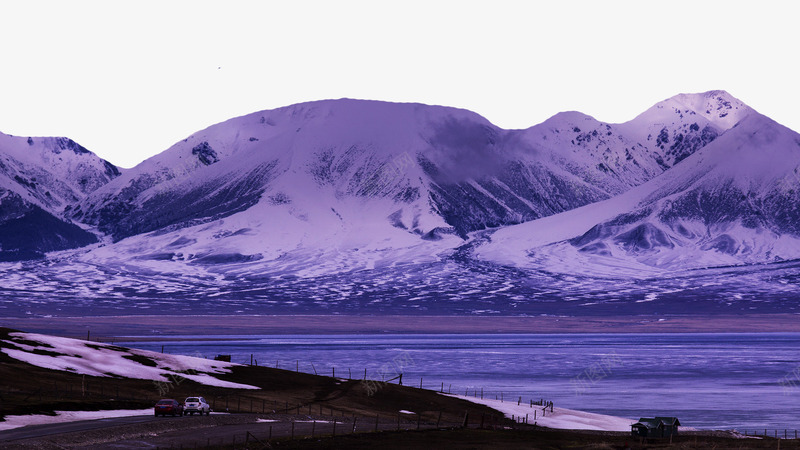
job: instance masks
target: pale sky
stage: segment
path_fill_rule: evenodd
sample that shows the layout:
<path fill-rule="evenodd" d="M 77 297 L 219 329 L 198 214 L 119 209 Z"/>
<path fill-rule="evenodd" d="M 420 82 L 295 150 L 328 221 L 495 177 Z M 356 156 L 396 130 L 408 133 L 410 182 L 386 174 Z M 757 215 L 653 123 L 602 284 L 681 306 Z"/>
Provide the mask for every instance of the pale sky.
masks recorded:
<path fill-rule="evenodd" d="M 724 89 L 754 108 L 796 131 L 800 130 L 798 71 L 800 64 L 800 2 L 755 1 L 451 1 L 274 1 L 1 1 L 0 6 L 0 132 L 23 136 L 68 136 L 114 164 L 129 168 L 207 126 L 247 113 L 307 101 L 342 97 L 444 105 L 470 109 L 503 128 L 528 128 L 563 110 L 578 110 L 606 122 L 625 122 L 659 101 L 679 93 Z"/>

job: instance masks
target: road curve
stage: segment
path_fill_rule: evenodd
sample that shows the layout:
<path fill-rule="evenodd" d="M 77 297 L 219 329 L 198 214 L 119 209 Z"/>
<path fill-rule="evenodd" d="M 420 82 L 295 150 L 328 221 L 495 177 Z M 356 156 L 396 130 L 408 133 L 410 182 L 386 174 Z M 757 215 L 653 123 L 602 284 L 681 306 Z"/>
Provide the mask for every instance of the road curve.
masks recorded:
<path fill-rule="evenodd" d="M 145 415 L 129 416 L 57 423 L 26 426 L 3 431 L 0 431 L 0 442 L 6 442 L 15 440 L 35 438 L 58 434 L 88 431 L 109 427 L 124 425 L 144 423 L 157 420 L 166 420 L 163 418 L 157 418 L 151 415 Z"/>

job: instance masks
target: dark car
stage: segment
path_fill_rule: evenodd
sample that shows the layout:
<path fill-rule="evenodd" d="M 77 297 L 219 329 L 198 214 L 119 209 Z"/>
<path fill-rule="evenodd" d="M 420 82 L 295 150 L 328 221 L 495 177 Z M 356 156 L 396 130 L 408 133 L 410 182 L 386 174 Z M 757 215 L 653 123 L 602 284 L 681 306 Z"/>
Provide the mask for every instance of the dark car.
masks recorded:
<path fill-rule="evenodd" d="M 154 413 L 156 417 L 160 415 L 168 415 L 179 416 L 183 415 L 183 408 L 182 404 L 177 401 L 173 399 L 162 399 L 157 402 L 154 408 Z"/>

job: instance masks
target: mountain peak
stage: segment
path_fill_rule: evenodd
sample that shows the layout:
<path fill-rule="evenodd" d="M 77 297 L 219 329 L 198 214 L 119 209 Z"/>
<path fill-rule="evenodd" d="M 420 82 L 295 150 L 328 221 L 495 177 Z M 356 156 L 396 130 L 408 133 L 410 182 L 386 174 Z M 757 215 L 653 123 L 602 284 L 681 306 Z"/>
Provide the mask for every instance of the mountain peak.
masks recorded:
<path fill-rule="evenodd" d="M 751 114 L 754 110 L 724 90 L 716 90 L 700 93 L 679 94 L 658 103 L 628 123 L 634 128 L 658 127 L 665 125 L 679 123 L 698 123 L 701 129 L 706 125 L 713 127 L 718 134 L 722 133 L 730 129 L 745 117 Z"/>
<path fill-rule="evenodd" d="M 547 119 L 544 123 L 550 126 L 560 127 L 566 125 L 574 125 L 586 122 L 597 123 L 597 120 L 591 116 L 578 111 L 562 111 Z"/>
<path fill-rule="evenodd" d="M 722 131 L 728 130 L 754 110 L 726 91 L 722 90 L 713 90 L 702 93 L 690 94 L 679 94 L 661 103 L 677 104 L 707 119 Z"/>
<path fill-rule="evenodd" d="M 461 118 L 478 121 L 491 125 L 487 119 L 472 111 L 454 107 L 433 105 L 411 102 L 396 102 L 347 98 L 308 101 L 271 110 L 266 110 L 251 114 L 265 116 L 282 115 L 291 119 L 298 119 L 305 121 L 316 119 L 321 119 L 329 121 L 343 121 L 358 125 L 361 121 L 371 124 L 383 122 L 416 121 L 419 116 L 423 116 L 427 119 L 446 118 L 444 117 Z"/>

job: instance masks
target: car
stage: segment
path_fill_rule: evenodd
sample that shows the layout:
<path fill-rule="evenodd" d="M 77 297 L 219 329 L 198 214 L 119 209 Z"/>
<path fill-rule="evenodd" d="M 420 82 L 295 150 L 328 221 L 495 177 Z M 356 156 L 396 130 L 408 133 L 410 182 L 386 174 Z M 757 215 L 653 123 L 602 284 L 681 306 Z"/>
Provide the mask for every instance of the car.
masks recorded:
<path fill-rule="evenodd" d="M 172 399 L 160 399 L 156 404 L 154 408 L 154 414 L 157 418 L 160 415 L 167 416 L 165 415 L 179 416 L 183 415 L 183 405 L 176 400 Z"/>
<path fill-rule="evenodd" d="M 202 397 L 197 396 L 195 397 L 187 397 L 184 402 L 183 414 L 186 415 L 190 414 L 193 415 L 197 413 L 201 415 L 204 413 L 209 416 L 211 410 L 210 406 L 206 400 Z"/>

